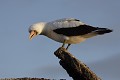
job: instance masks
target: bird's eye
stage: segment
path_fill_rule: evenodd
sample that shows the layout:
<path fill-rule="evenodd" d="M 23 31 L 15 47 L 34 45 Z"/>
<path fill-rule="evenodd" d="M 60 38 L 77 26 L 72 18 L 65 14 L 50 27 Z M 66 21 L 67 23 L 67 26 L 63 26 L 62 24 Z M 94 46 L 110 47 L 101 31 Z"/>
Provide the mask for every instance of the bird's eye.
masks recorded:
<path fill-rule="evenodd" d="M 29 30 L 29 33 L 31 33 L 31 30 Z"/>
<path fill-rule="evenodd" d="M 39 33 L 35 30 L 29 30 L 29 33 L 33 32 L 32 31 L 37 35 Z"/>
<path fill-rule="evenodd" d="M 35 29 L 34 31 L 36 34 L 37 36 L 38 33 Z"/>
<path fill-rule="evenodd" d="M 29 34 L 30 33 L 33 31 L 34 32 L 38 32 L 35 30 L 29 30 Z"/>

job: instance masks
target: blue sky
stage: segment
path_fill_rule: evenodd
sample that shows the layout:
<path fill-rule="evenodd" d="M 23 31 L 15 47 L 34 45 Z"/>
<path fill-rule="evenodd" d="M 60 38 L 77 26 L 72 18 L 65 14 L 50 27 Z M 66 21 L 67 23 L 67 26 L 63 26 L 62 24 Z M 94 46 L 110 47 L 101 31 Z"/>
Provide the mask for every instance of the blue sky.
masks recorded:
<path fill-rule="evenodd" d="M 76 18 L 81 20 L 81 21 L 93 26 L 100 27 L 104 27 L 109 28 L 114 30 L 114 32 L 102 36 L 98 36 L 87 40 L 84 42 L 79 44 L 73 45 L 69 48 L 69 52 L 71 52 L 77 58 L 85 63 L 99 76 L 104 80 L 117 80 L 119 79 L 120 69 L 119 70 L 120 64 L 116 62 L 118 61 L 119 63 L 120 51 L 120 43 L 119 45 L 120 39 L 120 14 L 120 4 L 119 6 L 120 1 L 118 0 L 83 0 L 50 0 L 1 0 L 0 3 L 0 45 L 1 43 L 0 50 L 0 77 L 2 78 L 13 77 L 35 77 L 54 78 L 56 79 L 65 78 L 69 80 L 71 79 L 67 74 L 63 68 L 59 65 L 59 61 L 53 54 L 56 49 L 62 45 L 62 44 L 54 41 L 43 36 L 38 36 L 31 41 L 28 38 L 29 33 L 28 32 L 28 28 L 31 24 L 42 21 L 47 21 L 47 22 L 62 18 Z"/>

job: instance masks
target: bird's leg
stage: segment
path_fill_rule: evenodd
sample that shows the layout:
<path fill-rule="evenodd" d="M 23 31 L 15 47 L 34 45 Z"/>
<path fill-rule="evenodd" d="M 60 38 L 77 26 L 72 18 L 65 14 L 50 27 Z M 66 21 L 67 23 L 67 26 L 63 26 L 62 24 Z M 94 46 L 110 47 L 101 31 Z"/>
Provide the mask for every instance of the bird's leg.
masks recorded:
<path fill-rule="evenodd" d="M 65 46 L 66 40 L 64 40 L 62 47 L 64 47 Z"/>
<path fill-rule="evenodd" d="M 67 50 L 71 44 L 68 44 L 67 48 L 65 49 Z"/>

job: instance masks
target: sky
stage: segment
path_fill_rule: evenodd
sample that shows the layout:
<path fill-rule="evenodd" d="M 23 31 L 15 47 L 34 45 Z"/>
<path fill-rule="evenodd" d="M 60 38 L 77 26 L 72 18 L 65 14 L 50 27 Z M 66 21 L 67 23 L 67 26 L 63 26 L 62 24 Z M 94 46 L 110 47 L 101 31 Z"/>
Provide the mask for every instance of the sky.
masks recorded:
<path fill-rule="evenodd" d="M 80 20 L 83 22 L 92 26 L 99 27 L 103 27 L 111 29 L 113 29 L 112 33 L 94 37 L 87 40 L 86 41 L 79 44 L 74 44 L 70 46 L 69 51 L 72 54 L 78 59 L 83 62 L 88 66 L 89 66 L 91 70 L 104 80 L 119 80 L 120 76 L 120 68 L 119 70 L 120 64 L 120 34 L 120 14 L 120 4 L 119 6 L 120 1 L 118 0 L 0 0 L 0 78 L 7 78 L 28 77 L 36 77 L 40 78 L 41 77 L 55 79 L 62 79 L 73 80 L 68 75 L 64 69 L 59 65 L 59 61 L 57 57 L 55 57 L 54 53 L 62 44 L 54 41 L 44 36 L 38 36 L 34 38 L 34 39 L 30 41 L 28 37 L 29 36 L 28 29 L 31 24 L 42 21 L 46 21 L 47 22 L 63 18 L 75 18 Z"/>

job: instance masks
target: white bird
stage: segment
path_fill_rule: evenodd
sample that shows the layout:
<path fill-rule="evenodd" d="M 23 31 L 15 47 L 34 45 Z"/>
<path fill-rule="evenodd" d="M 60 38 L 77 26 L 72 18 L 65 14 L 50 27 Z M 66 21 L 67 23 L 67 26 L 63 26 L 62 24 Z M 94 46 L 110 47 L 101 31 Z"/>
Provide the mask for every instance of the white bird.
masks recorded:
<path fill-rule="evenodd" d="M 86 40 L 87 39 L 97 35 L 101 35 L 107 33 L 112 32 L 112 30 L 105 28 L 103 28 L 93 27 L 84 23 L 77 19 L 71 18 L 62 18 L 64 19 L 60 19 L 50 22 L 42 22 L 36 23 L 30 26 L 29 29 L 29 34 L 30 32 L 29 38 L 31 39 L 37 35 L 43 35 L 48 37 L 58 42 L 63 43 L 62 47 L 64 47 L 65 44 L 69 44 L 68 45 L 66 49 L 68 49 L 68 47 L 72 44 L 80 43 L 81 42 Z"/>

